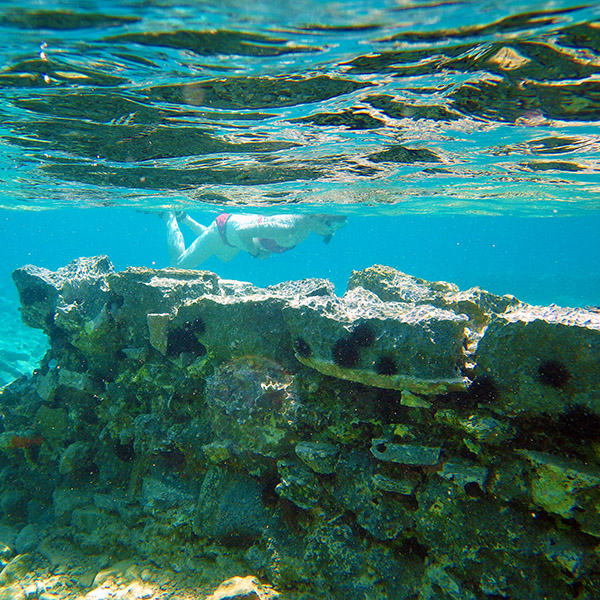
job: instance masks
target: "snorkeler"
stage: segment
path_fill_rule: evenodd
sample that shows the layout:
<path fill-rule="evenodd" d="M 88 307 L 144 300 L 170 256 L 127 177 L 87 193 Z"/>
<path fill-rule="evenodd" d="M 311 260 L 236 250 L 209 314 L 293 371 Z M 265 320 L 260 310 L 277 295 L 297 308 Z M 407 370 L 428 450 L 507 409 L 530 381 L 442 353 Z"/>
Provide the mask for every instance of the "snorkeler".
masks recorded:
<path fill-rule="evenodd" d="M 163 214 L 167 224 L 167 240 L 171 265 L 182 268 L 194 268 L 215 254 L 221 261 L 231 261 L 240 250 L 245 251 L 254 257 L 264 259 L 275 253 L 281 253 L 292 249 L 314 232 L 324 238 L 325 243 L 329 243 L 333 234 L 347 223 L 345 216 L 319 214 L 309 215 L 284 215 L 262 216 L 254 214 L 221 214 L 208 226 L 204 226 L 195 221 L 184 212 L 170 212 Z M 187 249 L 179 224 L 187 226 L 197 237 Z"/>

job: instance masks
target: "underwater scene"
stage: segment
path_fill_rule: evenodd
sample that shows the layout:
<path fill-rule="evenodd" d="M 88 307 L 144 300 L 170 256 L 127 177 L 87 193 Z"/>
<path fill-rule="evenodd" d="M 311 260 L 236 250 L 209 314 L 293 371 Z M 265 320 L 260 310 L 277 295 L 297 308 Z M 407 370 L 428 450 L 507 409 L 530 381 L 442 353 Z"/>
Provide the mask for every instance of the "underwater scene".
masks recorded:
<path fill-rule="evenodd" d="M 597 600 L 600 596 L 600 4 L 595 2 L 456 0 L 65 0 L 52 3 L 0 1 L 0 600 Z"/>

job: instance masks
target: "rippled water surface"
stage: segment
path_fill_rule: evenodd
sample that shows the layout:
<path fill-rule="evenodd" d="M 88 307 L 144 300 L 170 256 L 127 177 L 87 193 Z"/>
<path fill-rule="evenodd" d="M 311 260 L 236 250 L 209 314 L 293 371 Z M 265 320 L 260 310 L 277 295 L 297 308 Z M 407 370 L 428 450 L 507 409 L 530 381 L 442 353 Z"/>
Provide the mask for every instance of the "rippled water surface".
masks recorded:
<path fill-rule="evenodd" d="M 580 214 L 599 209 L 600 9 L 597 3 L 551 2 L 441 2 L 401 0 L 320 2 L 316 0 L 153 2 L 0 3 L 0 71 L 1 207 L 31 207 L 129 205 L 146 208 L 176 204 L 261 205 L 336 203 L 365 214 L 462 213 L 529 215 Z"/>

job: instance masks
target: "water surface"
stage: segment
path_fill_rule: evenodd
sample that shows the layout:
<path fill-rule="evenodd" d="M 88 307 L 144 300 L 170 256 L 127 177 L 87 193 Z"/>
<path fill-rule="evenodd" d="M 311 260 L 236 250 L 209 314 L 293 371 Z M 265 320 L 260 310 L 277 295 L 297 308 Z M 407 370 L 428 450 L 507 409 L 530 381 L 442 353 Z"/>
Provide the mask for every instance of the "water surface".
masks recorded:
<path fill-rule="evenodd" d="M 539 215 L 581 214 L 598 209 L 598 121 L 600 110 L 598 5 L 569 2 L 392 2 L 319 2 L 306 0 L 298 2 L 67 2 L 42 10 L 37 3 L 2 4 L 0 14 L 2 37 L 0 87 L 3 174 L 0 188 L 4 207 L 29 207 L 199 204 L 269 206 L 333 204 L 368 213 L 457 213 Z"/>

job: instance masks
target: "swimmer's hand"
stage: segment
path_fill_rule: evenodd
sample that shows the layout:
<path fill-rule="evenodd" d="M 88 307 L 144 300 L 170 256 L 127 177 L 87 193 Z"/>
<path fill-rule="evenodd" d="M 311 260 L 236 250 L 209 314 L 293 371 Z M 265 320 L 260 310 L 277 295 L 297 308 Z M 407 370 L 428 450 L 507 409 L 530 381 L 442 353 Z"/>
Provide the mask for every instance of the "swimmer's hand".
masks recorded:
<path fill-rule="evenodd" d="M 251 242 L 250 247 L 247 248 L 248 253 L 255 258 L 261 259 L 265 259 L 269 257 L 272 253 L 264 248 L 257 238 L 252 238 Z"/>
<path fill-rule="evenodd" d="M 261 259 L 262 260 L 266 259 L 270 257 L 272 253 L 262 248 L 258 249 L 255 253 L 251 253 L 251 255 L 255 258 Z"/>

